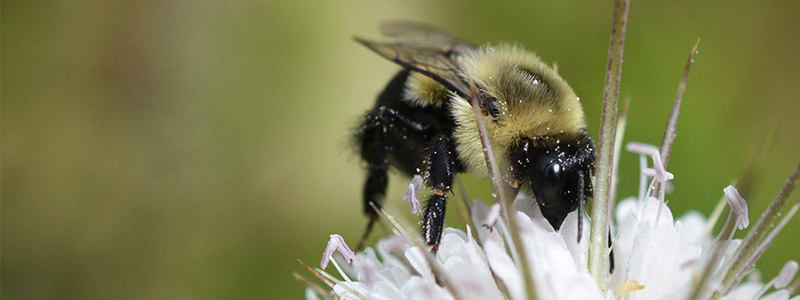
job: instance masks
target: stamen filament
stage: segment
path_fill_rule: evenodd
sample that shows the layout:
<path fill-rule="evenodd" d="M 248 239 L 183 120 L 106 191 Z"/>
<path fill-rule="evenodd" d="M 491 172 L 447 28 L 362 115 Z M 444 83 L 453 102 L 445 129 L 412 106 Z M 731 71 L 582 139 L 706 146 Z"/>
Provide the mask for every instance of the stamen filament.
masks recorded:
<path fill-rule="evenodd" d="M 785 288 L 788 283 L 794 276 L 797 271 L 798 267 L 797 262 L 793 261 L 788 261 L 783 267 L 780 271 L 778 275 L 766 284 L 757 292 L 753 295 L 752 300 L 756 300 L 762 296 L 765 292 L 774 286 L 777 289 Z"/>
<path fill-rule="evenodd" d="M 352 282 L 349 278 L 341 268 L 332 255 L 328 257 L 331 263 L 332 263 L 339 273 L 347 282 Z"/>
<path fill-rule="evenodd" d="M 703 236 L 704 237 L 710 236 L 713 229 L 720 218 L 725 207 L 726 201 L 723 195 L 718 201 L 713 210 L 708 220 Z"/>
<path fill-rule="evenodd" d="M 640 166 L 639 179 L 640 177 L 639 184 L 639 195 L 638 199 L 639 199 L 638 203 L 643 203 L 645 198 L 645 195 L 647 187 L 647 177 L 644 173 L 644 171 L 647 167 L 647 158 L 644 154 L 640 154 Z"/>

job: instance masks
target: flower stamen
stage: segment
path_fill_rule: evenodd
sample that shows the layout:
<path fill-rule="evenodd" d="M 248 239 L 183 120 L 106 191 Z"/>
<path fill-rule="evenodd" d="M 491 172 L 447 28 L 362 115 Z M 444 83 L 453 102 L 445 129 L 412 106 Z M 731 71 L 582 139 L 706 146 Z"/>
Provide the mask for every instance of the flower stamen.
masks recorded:
<path fill-rule="evenodd" d="M 727 201 L 730 206 L 732 211 L 736 214 L 736 227 L 738 230 L 742 230 L 748 227 L 749 223 L 748 208 L 746 200 L 741 196 L 736 188 L 730 185 L 723 189 L 724 194 Z"/>
<path fill-rule="evenodd" d="M 350 263 L 356 258 L 355 254 L 347 245 L 344 240 L 340 235 L 336 234 L 332 234 L 326 247 L 320 264 L 321 268 L 325 269 L 330 261 L 333 264 L 342 277 L 348 282 L 352 282 L 343 271 L 336 261 L 333 257 L 333 254 L 337 251 Z"/>
<path fill-rule="evenodd" d="M 653 168 L 644 168 L 642 171 L 645 176 L 654 177 L 659 183 L 663 183 L 669 180 L 675 179 L 672 173 L 666 171 L 666 167 L 663 163 L 660 152 L 657 147 L 648 144 L 636 142 L 631 142 L 626 145 L 626 150 L 642 155 L 647 155 L 651 157 L 653 161 Z"/>
<path fill-rule="evenodd" d="M 773 286 L 777 289 L 781 289 L 786 287 L 791 281 L 798 270 L 798 263 L 795 261 L 788 261 L 783 267 L 780 271 L 778 275 L 761 288 L 758 292 L 753 295 L 752 299 L 756 299 L 760 298 L 763 294 Z"/>
<path fill-rule="evenodd" d="M 422 184 L 423 178 L 419 175 L 414 175 L 406 191 L 402 197 L 402 199 L 408 201 L 410 205 L 411 213 L 419 215 L 421 212 L 420 207 L 420 203 L 418 197 Z"/>

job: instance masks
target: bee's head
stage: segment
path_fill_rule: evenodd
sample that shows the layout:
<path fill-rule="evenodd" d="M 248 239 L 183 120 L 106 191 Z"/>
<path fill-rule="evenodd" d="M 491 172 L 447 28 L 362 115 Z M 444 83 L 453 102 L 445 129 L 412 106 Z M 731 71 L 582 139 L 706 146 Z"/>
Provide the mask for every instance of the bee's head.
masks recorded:
<path fill-rule="evenodd" d="M 592 196 L 592 188 L 590 175 L 594 167 L 594 145 L 585 130 L 577 134 L 563 134 L 558 136 L 544 137 L 539 137 L 535 139 L 524 138 L 510 148 L 509 154 L 511 174 L 520 188 L 533 194 L 541 209 L 542 213 L 555 229 L 559 228 L 566 215 L 578 207 L 580 194 L 586 197 Z"/>

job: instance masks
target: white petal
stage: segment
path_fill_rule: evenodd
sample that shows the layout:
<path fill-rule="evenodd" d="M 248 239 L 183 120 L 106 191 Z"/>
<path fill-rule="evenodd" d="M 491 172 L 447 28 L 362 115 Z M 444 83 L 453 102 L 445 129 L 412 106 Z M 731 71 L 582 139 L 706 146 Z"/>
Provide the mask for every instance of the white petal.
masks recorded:
<path fill-rule="evenodd" d="M 519 192 L 516 197 L 513 205 L 518 210 L 516 211 L 522 212 L 531 217 L 535 217 L 537 214 L 540 215 L 542 214 L 539 212 L 539 207 L 534 198 L 530 195 L 528 195 L 523 192 Z"/>
<path fill-rule="evenodd" d="M 368 296 L 369 299 L 399 299 L 403 296 L 400 292 L 399 288 L 386 281 L 381 281 L 377 283 L 373 287 Z"/>
<path fill-rule="evenodd" d="M 484 248 L 489 265 L 496 276 L 503 282 L 510 292 L 512 299 L 521 300 L 525 298 L 523 279 L 519 271 L 516 267 L 514 263 L 505 251 L 505 247 L 501 244 L 497 242 L 497 239 L 488 239 L 484 244 Z"/>
<path fill-rule="evenodd" d="M 475 232 L 476 232 L 481 243 L 484 243 L 487 238 L 491 233 L 491 232 L 484 224 L 489 211 L 489 207 L 481 201 L 476 199 L 473 202 L 470 213 L 471 215 L 471 220 L 475 227 Z"/>
<path fill-rule="evenodd" d="M 784 289 L 782 289 L 766 295 L 758 299 L 763 300 L 788 300 L 790 296 L 789 292 Z"/>
<path fill-rule="evenodd" d="M 344 299 L 351 300 L 351 299 L 355 300 L 359 300 L 361 299 L 352 292 L 358 293 L 363 296 L 366 295 L 367 290 L 365 285 L 361 283 L 357 282 L 347 282 L 343 281 L 334 285 L 333 290 L 337 295 Z"/>
<path fill-rule="evenodd" d="M 530 218 L 520 212 L 517 216 L 517 221 L 522 231 L 527 257 L 531 264 L 531 269 L 537 282 L 537 290 L 540 299 L 602 299 L 602 294 L 585 267 L 578 267 L 560 234 L 554 231 L 548 222 L 541 216 Z"/>
<path fill-rule="evenodd" d="M 577 240 L 578 222 L 578 216 L 577 211 L 570 212 L 563 222 L 559 233 L 564 241 L 576 265 L 582 268 L 587 268 L 588 252 L 588 240 L 590 232 L 590 226 L 588 218 L 583 215 L 583 224 L 581 240 L 579 244 Z"/>
<path fill-rule="evenodd" d="M 435 282 L 430 266 L 428 262 L 425 257 L 424 251 L 417 247 L 410 247 L 405 252 L 405 256 L 409 263 L 415 270 L 419 274 L 427 281 L 431 282 Z"/>
<path fill-rule="evenodd" d="M 710 239 L 706 232 L 707 220 L 701 213 L 695 211 L 691 211 L 678 218 L 682 224 L 680 233 L 681 237 L 681 245 L 701 245 Z"/>
<path fill-rule="evenodd" d="M 476 299 L 504 299 L 495 283 L 487 262 L 481 249 L 475 244 L 467 239 L 464 232 L 451 228 L 445 228 L 437 257 L 449 275 L 449 279 L 455 281 L 453 285 L 459 289 L 468 291 L 467 294 Z"/>
<path fill-rule="evenodd" d="M 438 300 L 441 299 L 454 299 L 445 289 L 435 284 L 433 284 L 417 276 L 414 276 L 403 286 L 401 292 L 403 296 L 402 299 Z"/>
<path fill-rule="evenodd" d="M 616 218 L 617 238 L 613 241 L 614 249 L 613 254 L 615 258 L 615 270 L 608 285 L 615 288 L 627 280 L 626 275 L 626 271 L 629 265 L 629 259 L 633 246 L 633 242 L 638 224 L 638 219 L 639 209 L 635 198 L 627 198 L 616 204 Z"/>
<path fill-rule="evenodd" d="M 659 299 L 674 294 L 684 282 L 677 279 L 693 276 L 690 269 L 681 269 L 680 265 L 687 259 L 686 254 L 682 255 L 680 247 L 680 237 L 669 209 L 660 201 L 654 198 L 649 198 L 644 204 L 637 222 L 632 246 L 625 269 L 619 271 L 625 272 L 625 281 L 634 280 L 646 288 L 628 295 L 628 299 Z M 620 235 L 623 230 L 620 225 Z"/>

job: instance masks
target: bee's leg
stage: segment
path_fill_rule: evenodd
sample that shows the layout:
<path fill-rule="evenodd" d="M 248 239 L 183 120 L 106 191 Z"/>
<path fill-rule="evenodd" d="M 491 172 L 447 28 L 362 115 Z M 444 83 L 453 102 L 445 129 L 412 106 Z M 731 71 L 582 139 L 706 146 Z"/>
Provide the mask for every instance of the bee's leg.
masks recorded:
<path fill-rule="evenodd" d="M 424 139 L 429 133 L 431 127 L 426 124 L 416 122 L 400 114 L 396 110 L 384 105 L 376 108 L 368 115 L 359 130 L 359 138 L 361 142 L 361 156 L 368 166 L 368 172 L 363 192 L 363 206 L 364 212 L 369 218 L 365 231 L 356 249 L 362 249 L 372 229 L 378 218 L 378 214 L 373 206 L 380 208 L 385 198 L 388 181 L 389 153 L 392 148 L 388 145 L 389 134 L 393 132 L 418 136 Z"/>
<path fill-rule="evenodd" d="M 426 207 L 425 213 L 423 217 L 422 231 L 427 244 L 432 246 L 432 250 L 435 254 L 438 248 L 444 226 L 446 203 L 446 194 L 450 191 L 455 173 L 455 165 L 453 145 L 446 136 L 442 134 L 435 137 L 429 151 L 427 162 L 428 183 L 434 191 Z"/>
<path fill-rule="evenodd" d="M 373 206 L 380 208 L 385 197 L 388 180 L 388 147 L 385 141 L 385 131 L 387 127 L 377 114 L 369 114 L 364 123 L 359 129 L 359 136 L 361 143 L 361 153 L 362 159 L 367 163 L 367 176 L 363 191 L 363 210 L 369 219 L 365 230 L 358 244 L 357 249 L 362 249 L 379 216 Z"/>
<path fill-rule="evenodd" d="M 422 228 L 424 237 L 428 245 L 432 246 L 431 250 L 435 253 L 438 249 L 439 244 L 444 226 L 444 221 L 446 206 L 446 195 L 433 194 L 429 200 L 425 210 Z"/>

